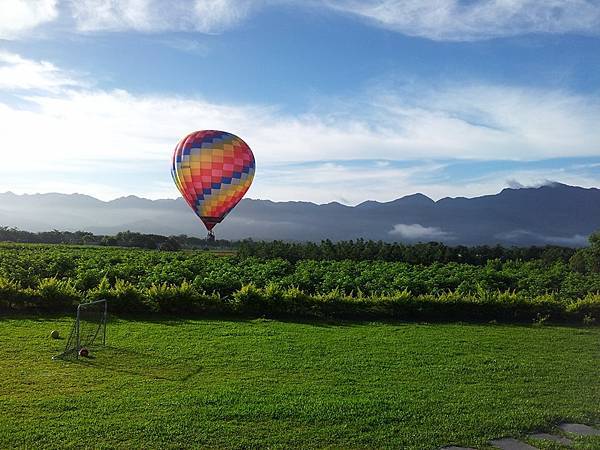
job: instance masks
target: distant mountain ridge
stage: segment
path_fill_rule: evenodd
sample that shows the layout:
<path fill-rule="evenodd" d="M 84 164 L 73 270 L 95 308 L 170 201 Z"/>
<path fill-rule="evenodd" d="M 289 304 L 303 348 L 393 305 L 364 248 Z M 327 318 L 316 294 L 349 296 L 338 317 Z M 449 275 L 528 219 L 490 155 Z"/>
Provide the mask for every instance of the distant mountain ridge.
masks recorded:
<path fill-rule="evenodd" d="M 388 202 L 366 201 L 356 206 L 347 206 L 336 202 L 320 205 L 308 202 L 275 202 L 268 200 L 243 199 L 225 221 L 215 228 L 217 236 L 226 239 L 277 239 L 303 241 L 337 240 L 362 238 L 390 241 L 442 241 L 448 244 L 560 245 L 577 246 L 585 245 L 588 234 L 600 228 L 600 190 L 554 183 L 536 188 L 506 188 L 497 194 L 471 198 L 445 198 L 435 201 L 422 194 L 414 194 Z M 204 236 L 206 231 L 182 198 L 154 200 L 129 196 L 105 202 L 84 194 L 29 194 L 19 195 L 8 192 L 0 194 L 0 226 L 11 226 L 30 231 L 45 231 L 53 229 L 90 231 L 99 234 L 111 234 L 126 230 L 167 235 L 180 234 Z"/>

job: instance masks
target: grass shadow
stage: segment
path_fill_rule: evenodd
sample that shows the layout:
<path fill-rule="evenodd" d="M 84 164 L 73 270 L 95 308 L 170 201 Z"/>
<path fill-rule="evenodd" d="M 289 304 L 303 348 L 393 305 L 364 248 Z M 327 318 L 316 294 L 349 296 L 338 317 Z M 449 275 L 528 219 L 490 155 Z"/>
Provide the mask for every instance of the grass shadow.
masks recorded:
<path fill-rule="evenodd" d="M 144 322 L 169 326 L 176 326 L 193 323 L 218 321 L 238 323 L 255 324 L 273 322 L 278 322 L 293 323 L 318 327 L 330 327 L 349 326 L 363 324 L 377 320 L 363 319 L 365 320 L 336 318 L 326 318 L 286 315 L 281 315 L 273 316 L 245 314 L 246 315 L 220 314 L 207 314 L 199 315 L 191 314 L 186 317 L 165 315 L 159 316 L 152 314 L 121 314 L 109 316 L 109 320 L 128 320 Z"/>
<path fill-rule="evenodd" d="M 45 311 L 37 312 L 29 310 L 23 311 L 7 310 L 9 311 L 0 311 L 0 321 L 23 320 L 28 320 L 36 322 L 54 322 L 58 320 L 75 320 L 75 312 L 47 312 Z"/>
<path fill-rule="evenodd" d="M 162 315 L 147 313 L 132 314 L 134 313 L 108 313 L 108 324 L 126 321 L 144 322 L 176 327 L 182 325 L 201 322 L 221 321 L 226 322 L 254 324 L 272 322 L 294 323 L 321 328 L 338 327 L 348 327 L 371 324 L 412 325 L 410 324 L 431 325 L 441 324 L 505 326 L 526 327 L 537 327 L 529 320 L 494 320 L 467 318 L 460 319 L 446 318 L 392 317 L 378 316 L 352 317 L 313 317 L 289 315 L 216 314 Z M 29 320 L 41 323 L 62 320 L 71 321 L 75 318 L 67 313 L 24 313 L 12 312 L 8 314 L 0 314 L 0 322 L 12 320 Z M 579 322 L 558 320 L 548 322 L 546 326 L 587 329 L 591 330 L 600 328 L 600 324 L 589 326 L 584 325 Z"/>
<path fill-rule="evenodd" d="M 146 353 L 128 349 L 110 346 L 106 346 L 91 350 L 91 357 L 87 358 L 74 358 L 66 359 L 70 362 L 107 371 L 144 377 L 159 380 L 163 380 L 184 382 L 198 374 L 202 371 L 202 366 L 198 365 L 190 365 L 190 361 L 185 361 L 174 359 L 170 359 L 156 354 Z"/>

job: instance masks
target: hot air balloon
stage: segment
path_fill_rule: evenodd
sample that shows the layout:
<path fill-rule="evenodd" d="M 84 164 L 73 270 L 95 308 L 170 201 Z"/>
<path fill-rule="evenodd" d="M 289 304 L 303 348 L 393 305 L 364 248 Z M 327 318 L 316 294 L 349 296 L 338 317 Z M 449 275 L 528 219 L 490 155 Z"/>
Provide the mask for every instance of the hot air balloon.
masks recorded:
<path fill-rule="evenodd" d="M 228 132 L 212 130 L 204 130 L 191 133 L 179 142 L 174 151 L 172 163 L 172 176 L 177 187 L 188 204 L 202 221 L 208 230 L 208 240 L 214 240 L 213 227 L 222 221 L 241 199 L 250 187 L 255 173 L 255 162 L 253 154 L 248 145 L 240 138 Z"/>

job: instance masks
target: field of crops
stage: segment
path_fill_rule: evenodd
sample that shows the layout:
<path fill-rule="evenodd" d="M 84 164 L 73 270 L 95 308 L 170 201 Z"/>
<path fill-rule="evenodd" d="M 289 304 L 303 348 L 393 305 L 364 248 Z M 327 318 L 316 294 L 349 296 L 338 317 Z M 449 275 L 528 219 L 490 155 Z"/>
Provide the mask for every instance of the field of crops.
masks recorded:
<path fill-rule="evenodd" d="M 600 316 L 600 274 L 575 272 L 563 261 L 545 262 L 538 260 L 524 262 L 491 260 L 484 265 L 451 263 L 424 265 L 379 261 L 325 261 L 303 260 L 294 263 L 280 258 L 268 259 L 230 255 L 224 256 L 202 251 L 161 252 L 154 250 L 19 244 L 1 244 L 0 249 L 0 308 L 11 310 L 69 310 L 72 305 L 87 299 L 109 298 L 115 312 L 160 312 L 184 314 L 225 313 L 244 313 L 272 316 L 284 315 L 351 318 L 393 318 L 445 320 L 573 320 L 593 324 Z"/>

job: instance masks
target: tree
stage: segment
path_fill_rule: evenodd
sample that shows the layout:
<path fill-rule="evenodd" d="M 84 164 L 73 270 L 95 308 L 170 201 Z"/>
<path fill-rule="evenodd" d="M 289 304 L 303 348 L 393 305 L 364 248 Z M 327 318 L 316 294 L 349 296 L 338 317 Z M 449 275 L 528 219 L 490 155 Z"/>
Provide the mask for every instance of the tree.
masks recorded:
<path fill-rule="evenodd" d="M 580 249 L 570 258 L 569 263 L 572 270 L 582 273 L 586 273 L 591 272 L 596 273 L 600 273 L 600 230 L 597 230 L 589 236 L 588 240 L 590 244 L 590 246 L 586 248 Z"/>
<path fill-rule="evenodd" d="M 162 251 L 177 251 L 181 249 L 181 247 L 179 243 L 176 238 L 172 237 L 169 237 L 168 239 L 160 244 L 158 248 Z"/>
<path fill-rule="evenodd" d="M 579 250 L 569 259 L 569 264 L 572 270 L 579 273 L 586 273 L 588 266 L 587 258 L 584 250 Z"/>
<path fill-rule="evenodd" d="M 589 256 L 590 271 L 597 273 L 600 273 L 600 230 L 598 230 L 591 234 L 588 239 L 591 246 L 587 249 Z"/>

